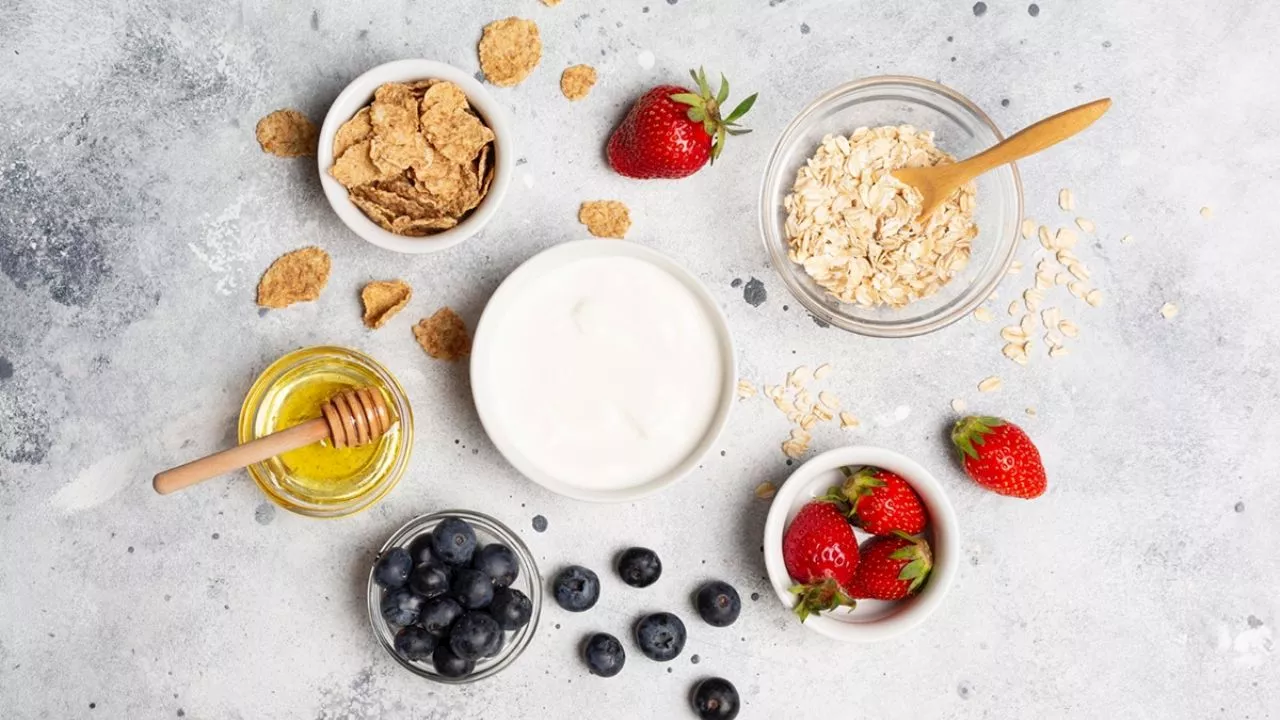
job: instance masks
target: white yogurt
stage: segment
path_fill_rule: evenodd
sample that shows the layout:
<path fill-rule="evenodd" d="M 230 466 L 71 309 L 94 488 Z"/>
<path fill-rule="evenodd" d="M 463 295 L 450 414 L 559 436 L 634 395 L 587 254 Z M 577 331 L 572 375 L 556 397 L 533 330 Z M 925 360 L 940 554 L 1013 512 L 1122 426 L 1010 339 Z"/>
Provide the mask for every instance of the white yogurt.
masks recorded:
<path fill-rule="evenodd" d="M 490 357 L 496 415 L 517 450 L 541 470 L 567 483 L 591 490 L 613 490 L 635 487 L 666 474 L 693 452 L 712 426 L 721 397 L 724 364 L 716 327 L 698 297 L 676 278 L 648 261 L 627 257 L 602 257 L 576 260 L 530 282 L 497 329 Z"/>

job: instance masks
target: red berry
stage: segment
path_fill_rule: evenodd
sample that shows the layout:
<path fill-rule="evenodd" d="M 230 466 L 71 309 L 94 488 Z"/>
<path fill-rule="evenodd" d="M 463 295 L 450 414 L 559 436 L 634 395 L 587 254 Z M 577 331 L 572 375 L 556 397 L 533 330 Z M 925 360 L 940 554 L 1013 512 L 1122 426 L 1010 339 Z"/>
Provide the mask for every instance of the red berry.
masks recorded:
<path fill-rule="evenodd" d="M 722 75 L 719 93 L 712 92 L 702 70 L 691 74 L 699 87 L 696 91 L 673 85 L 654 87 L 638 99 L 610 137 L 607 146 L 609 164 L 621 175 L 636 178 L 681 178 L 692 174 L 719 156 L 728 134 L 741 134 L 749 131 L 737 126 L 736 121 L 749 110 L 756 96 L 752 95 L 740 104 L 726 117 L 721 118 L 721 104 L 727 99 L 728 85 Z"/>
<path fill-rule="evenodd" d="M 855 473 L 847 468 L 841 468 L 848 478 L 839 492 L 851 505 L 850 518 L 866 532 L 876 535 L 887 535 L 900 532 L 914 535 L 922 532 L 926 525 L 926 514 L 922 501 L 909 483 L 895 473 L 875 467 L 865 467 Z"/>
<path fill-rule="evenodd" d="M 975 482 L 999 494 L 1028 499 L 1037 497 L 1045 492 L 1047 485 L 1046 474 L 1037 448 L 1021 428 L 1000 418 L 992 417 L 969 416 L 957 421 L 950 437 L 960 453 L 962 463 L 967 473 Z"/>
<path fill-rule="evenodd" d="M 902 534 L 874 537 L 863 543 L 860 549 L 861 560 L 850 590 L 853 597 L 882 600 L 899 600 L 919 591 L 932 569 L 932 556 L 928 545 L 921 537 Z"/>
<path fill-rule="evenodd" d="M 836 504 L 819 500 L 810 502 L 801 509 L 784 533 L 782 550 L 784 563 L 791 578 L 798 583 L 790 589 L 799 596 L 795 611 L 802 621 L 811 613 L 825 611 L 844 605 L 852 606 L 847 589 L 853 580 L 859 561 L 857 541 L 852 528 Z"/>

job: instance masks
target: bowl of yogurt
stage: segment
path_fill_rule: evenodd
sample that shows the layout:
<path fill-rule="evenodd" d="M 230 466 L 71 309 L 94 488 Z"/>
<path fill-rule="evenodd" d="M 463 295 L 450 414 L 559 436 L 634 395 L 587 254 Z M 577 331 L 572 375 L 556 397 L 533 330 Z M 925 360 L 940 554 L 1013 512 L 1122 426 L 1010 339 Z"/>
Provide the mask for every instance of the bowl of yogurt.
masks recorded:
<path fill-rule="evenodd" d="M 664 488 L 685 476 L 714 444 L 727 421 L 736 383 L 736 361 L 731 336 L 723 313 L 703 284 L 673 260 L 644 246 L 620 240 L 580 240 L 559 244 L 529 259 L 503 281 L 484 310 L 473 340 L 471 374 L 474 399 L 482 425 L 500 452 L 521 474 L 557 493 L 582 500 L 604 502 L 632 500 Z"/>

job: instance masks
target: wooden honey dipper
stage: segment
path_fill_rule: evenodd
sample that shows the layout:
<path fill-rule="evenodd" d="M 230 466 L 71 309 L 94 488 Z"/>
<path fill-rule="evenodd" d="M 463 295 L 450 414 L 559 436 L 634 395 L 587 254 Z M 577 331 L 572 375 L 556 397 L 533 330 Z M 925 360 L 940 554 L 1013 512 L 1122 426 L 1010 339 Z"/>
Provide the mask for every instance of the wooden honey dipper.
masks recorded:
<path fill-rule="evenodd" d="M 367 387 L 341 391 L 321 406 L 322 417 L 307 421 L 298 425 L 159 473 L 153 478 L 153 487 L 159 494 L 168 494 L 216 476 L 260 462 L 285 452 L 328 439 L 337 448 L 363 446 L 379 439 L 395 424 L 380 390 Z"/>

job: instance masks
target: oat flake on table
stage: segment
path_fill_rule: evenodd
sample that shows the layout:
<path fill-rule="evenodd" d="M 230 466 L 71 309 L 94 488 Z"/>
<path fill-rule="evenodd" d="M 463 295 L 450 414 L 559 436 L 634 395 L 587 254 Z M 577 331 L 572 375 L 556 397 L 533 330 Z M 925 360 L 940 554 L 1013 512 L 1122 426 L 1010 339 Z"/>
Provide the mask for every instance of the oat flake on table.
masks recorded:
<path fill-rule="evenodd" d="M 360 293 L 364 309 L 363 321 L 367 328 L 376 329 L 380 328 L 406 305 L 412 297 L 412 288 L 402 280 L 393 281 L 376 281 L 366 284 Z"/>
<path fill-rule="evenodd" d="M 581 204 L 579 212 L 579 221 L 586 226 L 589 232 L 596 237 L 622 239 L 631 226 L 631 221 L 628 207 L 620 201 L 586 201 Z"/>
<path fill-rule="evenodd" d="M 256 139 L 263 151 L 281 157 L 315 156 L 318 142 L 318 129 L 303 113 L 292 109 L 282 109 L 273 112 L 259 120 L 255 128 Z"/>
<path fill-rule="evenodd" d="M 560 84 L 562 94 L 570 101 L 576 101 L 586 98 L 597 81 L 597 71 L 590 65 L 581 64 L 566 68 L 562 73 Z"/>
<path fill-rule="evenodd" d="M 471 348 L 471 339 L 464 322 L 450 307 L 443 307 L 430 317 L 422 319 L 413 328 L 414 336 L 423 349 L 430 357 L 451 362 L 459 360 L 469 355 Z"/>
<path fill-rule="evenodd" d="M 318 298 L 326 285 L 331 271 L 331 260 L 328 252 L 316 247 L 307 247 L 284 254 L 276 259 L 262 276 L 257 289 L 257 303 L 263 307 L 281 309 L 298 302 L 312 301 Z"/>
<path fill-rule="evenodd" d="M 920 196 L 915 190 L 893 179 L 889 172 L 900 167 L 921 167 L 954 162 L 954 158 L 933 146 L 933 133 L 904 125 L 857 129 L 848 137 L 828 135 L 801 169 L 783 204 L 788 215 L 784 227 L 790 257 L 836 300 L 867 306 L 902 306 L 933 294 L 968 264 L 971 242 L 978 232 L 973 220 L 976 188 L 971 182 L 946 201 L 923 223 L 919 222 Z"/>

